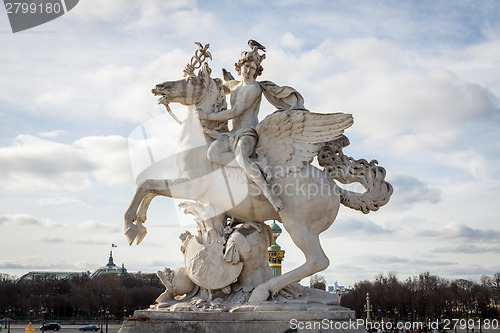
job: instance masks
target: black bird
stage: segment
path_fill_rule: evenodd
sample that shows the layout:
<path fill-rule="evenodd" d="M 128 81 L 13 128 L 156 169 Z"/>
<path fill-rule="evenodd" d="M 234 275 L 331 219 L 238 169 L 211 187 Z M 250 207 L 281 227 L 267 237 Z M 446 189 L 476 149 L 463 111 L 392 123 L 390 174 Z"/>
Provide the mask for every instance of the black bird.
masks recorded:
<path fill-rule="evenodd" d="M 248 44 L 252 50 L 259 49 L 265 52 L 266 50 L 266 48 L 258 42 L 254 40 L 250 40 L 249 39 Z"/>
<path fill-rule="evenodd" d="M 231 73 L 229 72 L 224 68 L 222 70 L 224 80 L 227 81 L 235 80 L 235 79 Z"/>

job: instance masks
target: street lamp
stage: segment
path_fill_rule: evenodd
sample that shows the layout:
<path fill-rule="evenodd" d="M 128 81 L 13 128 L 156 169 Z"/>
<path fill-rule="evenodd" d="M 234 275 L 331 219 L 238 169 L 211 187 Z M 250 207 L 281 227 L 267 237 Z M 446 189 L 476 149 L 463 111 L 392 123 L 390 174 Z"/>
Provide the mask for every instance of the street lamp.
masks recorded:
<path fill-rule="evenodd" d="M 100 308 L 102 309 L 98 310 L 99 316 L 99 326 L 102 333 L 102 329 L 104 322 L 104 317 L 103 319 L 104 313 L 104 309 Z"/>
<path fill-rule="evenodd" d="M 45 310 L 43 306 L 43 304 L 40 309 L 40 313 L 42 318 L 42 326 L 44 326 L 44 318 Z"/>
<path fill-rule="evenodd" d="M 478 310 L 479 320 L 478 319 L 479 323 L 479 332 L 482 333 L 482 324 L 481 326 L 482 319 L 481 314 L 481 310 Z"/>
<path fill-rule="evenodd" d="M 366 306 L 365 304 L 364 309 L 366 313 L 366 319 L 368 322 L 371 321 L 370 311 L 371 313 L 373 309 L 371 305 L 370 304 L 370 297 L 368 292 L 366 295 Z"/>
<path fill-rule="evenodd" d="M 108 333 L 108 323 L 109 315 L 109 311 L 110 310 L 106 309 L 106 333 Z"/>
<path fill-rule="evenodd" d="M 8 325 L 8 333 L 10 333 L 11 320 L 12 314 L 12 308 L 9 307 L 9 308 L 8 312 L 9 310 Z"/>

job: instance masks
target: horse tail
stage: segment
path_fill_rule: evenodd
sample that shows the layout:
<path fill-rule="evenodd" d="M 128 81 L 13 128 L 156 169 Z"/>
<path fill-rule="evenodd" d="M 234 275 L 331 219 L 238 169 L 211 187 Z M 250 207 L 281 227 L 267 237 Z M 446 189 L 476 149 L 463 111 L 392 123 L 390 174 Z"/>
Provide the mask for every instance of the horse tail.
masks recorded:
<path fill-rule="evenodd" d="M 385 180 L 386 172 L 384 168 L 379 166 L 376 160 L 369 162 L 364 159 L 357 160 L 343 154 L 342 149 L 350 144 L 346 136 L 342 136 L 341 138 L 324 144 L 318 155 L 318 161 L 330 178 L 344 184 L 348 184 L 356 182 L 361 184 L 367 190 L 363 193 L 355 192 L 341 188 L 337 185 L 340 195 L 341 203 L 346 206 L 353 209 L 358 210 L 366 214 L 372 211 L 376 211 L 388 202 L 393 192 L 393 186 Z"/>

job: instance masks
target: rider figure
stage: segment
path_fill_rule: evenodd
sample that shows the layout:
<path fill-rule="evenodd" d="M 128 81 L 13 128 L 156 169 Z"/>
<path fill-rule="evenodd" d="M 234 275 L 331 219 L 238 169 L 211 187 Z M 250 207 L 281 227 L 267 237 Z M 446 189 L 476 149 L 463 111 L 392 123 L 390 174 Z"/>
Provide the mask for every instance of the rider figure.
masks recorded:
<path fill-rule="evenodd" d="M 262 88 L 255 78 L 263 72 L 261 64 L 266 55 L 259 55 L 257 46 L 250 52 L 242 52 L 241 57 L 235 65 L 236 70 L 241 77 L 241 82 L 231 88 L 231 109 L 225 110 L 215 113 L 207 113 L 199 111 L 199 119 L 203 120 L 226 121 L 232 119 L 232 130 L 227 134 L 229 141 L 223 136 L 219 136 L 211 145 L 208 151 L 208 158 L 213 162 L 222 165 L 233 167 L 241 167 L 247 175 L 262 191 L 264 195 L 271 203 L 277 212 L 283 208 L 283 203 L 270 189 L 258 165 L 250 158 L 258 141 L 258 136 L 255 128 L 258 123 L 258 116 L 262 95 Z"/>

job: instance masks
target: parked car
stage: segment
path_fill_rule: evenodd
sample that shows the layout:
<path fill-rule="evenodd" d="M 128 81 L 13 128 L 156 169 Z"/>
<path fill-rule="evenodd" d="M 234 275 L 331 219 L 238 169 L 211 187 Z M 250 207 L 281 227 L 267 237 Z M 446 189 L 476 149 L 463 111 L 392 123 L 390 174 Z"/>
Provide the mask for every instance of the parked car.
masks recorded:
<path fill-rule="evenodd" d="M 40 327 L 40 330 L 45 331 L 50 330 L 59 331 L 61 329 L 61 325 L 58 323 L 49 323 Z"/>
<path fill-rule="evenodd" d="M 80 331 L 98 331 L 101 329 L 98 326 L 94 325 L 87 325 L 89 326 L 84 326 L 79 328 Z"/>

